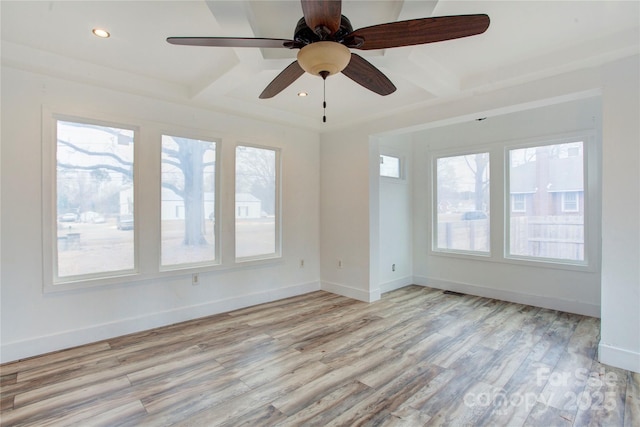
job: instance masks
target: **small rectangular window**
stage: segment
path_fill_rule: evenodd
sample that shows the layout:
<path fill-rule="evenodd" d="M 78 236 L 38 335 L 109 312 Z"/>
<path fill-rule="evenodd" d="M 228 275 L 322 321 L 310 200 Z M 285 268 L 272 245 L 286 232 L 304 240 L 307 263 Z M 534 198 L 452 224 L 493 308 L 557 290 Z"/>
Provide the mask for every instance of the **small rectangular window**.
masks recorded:
<path fill-rule="evenodd" d="M 528 195 L 526 194 L 512 194 L 511 197 L 511 212 L 517 213 L 521 213 L 526 212 L 526 200 Z"/>
<path fill-rule="evenodd" d="M 400 158 L 392 156 L 384 155 L 380 155 L 380 176 L 394 178 L 401 178 L 401 163 Z"/>
<path fill-rule="evenodd" d="M 216 142 L 174 136 L 162 135 L 161 183 L 161 264 L 165 267 L 189 264 L 210 263 L 216 261 L 215 205 L 216 185 L 215 175 L 216 163 Z"/>
<path fill-rule="evenodd" d="M 525 193 L 529 205 L 525 214 L 510 215 L 509 224 L 510 235 L 508 252 L 510 256 L 562 260 L 581 262 L 585 261 L 585 240 L 584 211 L 580 202 L 584 194 L 583 153 L 583 142 L 572 142 L 550 145 L 544 145 L 509 150 L 509 192 L 513 197 Z"/>
<path fill-rule="evenodd" d="M 236 259 L 256 259 L 277 256 L 279 251 L 279 156 L 277 151 L 272 149 L 243 146 L 237 146 L 236 151 L 236 189 L 235 193 L 236 217 L 235 223 L 236 251 Z"/>
<path fill-rule="evenodd" d="M 61 120 L 56 120 L 56 209 L 57 237 L 55 270 L 56 281 L 63 281 L 83 276 L 95 277 L 108 276 L 115 272 L 131 271 L 136 269 L 134 241 L 134 130 Z"/>
<path fill-rule="evenodd" d="M 562 212 L 579 212 L 579 192 L 562 192 Z"/>
<path fill-rule="evenodd" d="M 434 247 L 438 250 L 488 253 L 490 249 L 489 206 L 489 152 L 475 154 L 438 158 L 436 164 L 437 185 L 436 190 L 437 216 Z"/>

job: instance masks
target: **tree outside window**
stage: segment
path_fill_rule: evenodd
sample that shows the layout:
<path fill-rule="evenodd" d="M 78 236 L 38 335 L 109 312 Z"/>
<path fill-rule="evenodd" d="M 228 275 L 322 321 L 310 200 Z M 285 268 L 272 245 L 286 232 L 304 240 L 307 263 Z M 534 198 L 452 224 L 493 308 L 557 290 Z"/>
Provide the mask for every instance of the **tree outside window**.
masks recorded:
<path fill-rule="evenodd" d="M 161 264 L 166 267 L 175 265 L 210 263 L 216 260 L 215 210 L 216 180 L 215 182 L 216 142 L 199 140 L 175 136 L 162 135 L 161 190 Z"/>
<path fill-rule="evenodd" d="M 436 165 L 437 184 L 436 191 L 437 215 L 435 234 L 436 238 L 434 244 L 436 250 L 488 253 L 490 248 L 489 209 L 489 153 L 478 153 L 474 154 L 437 158 Z"/>
<path fill-rule="evenodd" d="M 130 129 L 56 120 L 57 145 L 56 150 L 56 220 L 57 226 L 56 269 L 58 278 L 67 278 L 75 276 L 95 275 L 135 269 L 134 232 L 134 131 Z"/>

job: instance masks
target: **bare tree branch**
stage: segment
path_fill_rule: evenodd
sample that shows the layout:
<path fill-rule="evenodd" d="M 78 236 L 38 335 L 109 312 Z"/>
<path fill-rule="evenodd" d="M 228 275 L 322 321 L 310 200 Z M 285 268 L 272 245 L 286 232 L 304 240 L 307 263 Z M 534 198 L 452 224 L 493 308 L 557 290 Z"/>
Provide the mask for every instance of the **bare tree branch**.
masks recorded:
<path fill-rule="evenodd" d="M 179 155 L 179 151 L 168 148 L 163 146 L 162 149 L 162 153 L 168 155 L 166 156 L 177 158 Z"/>
<path fill-rule="evenodd" d="M 182 169 L 183 167 L 181 163 L 173 160 L 168 159 L 164 158 L 166 159 L 162 159 L 162 163 L 174 166 L 178 168 Z"/>
<path fill-rule="evenodd" d="M 93 164 L 89 166 L 84 166 L 67 164 L 59 162 L 57 162 L 57 166 L 61 168 L 73 170 L 92 170 L 107 169 L 112 171 L 121 173 L 127 177 L 131 178 L 132 174 L 131 170 L 112 165 L 106 164 Z"/>
<path fill-rule="evenodd" d="M 132 166 L 134 163 L 127 161 L 123 159 L 119 156 L 113 153 L 105 152 L 96 152 L 87 150 L 79 147 L 67 141 L 60 139 L 56 141 L 60 144 L 65 145 L 80 153 L 91 156 L 100 156 L 112 158 L 123 165 Z"/>

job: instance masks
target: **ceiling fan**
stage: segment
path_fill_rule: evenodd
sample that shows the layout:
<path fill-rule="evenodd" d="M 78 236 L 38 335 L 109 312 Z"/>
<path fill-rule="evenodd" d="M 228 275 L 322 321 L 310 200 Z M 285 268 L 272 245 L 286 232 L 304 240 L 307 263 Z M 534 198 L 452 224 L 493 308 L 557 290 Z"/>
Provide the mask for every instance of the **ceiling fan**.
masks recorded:
<path fill-rule="evenodd" d="M 352 53 L 349 49 L 371 50 L 423 44 L 448 40 L 480 34 L 486 31 L 490 22 L 489 16 L 482 14 L 430 17 L 387 23 L 361 28 L 354 31 L 348 18 L 341 14 L 341 0 L 301 0 L 303 16 L 298 22 L 292 39 L 217 37 L 168 37 L 167 42 L 176 45 L 231 47 L 277 48 L 300 49 L 296 60 L 287 67 L 264 89 L 259 98 L 264 99 L 273 97 L 286 88 L 306 72 L 326 78 L 330 75 L 341 72 L 349 78 L 370 90 L 381 95 L 389 95 L 397 89 L 390 80 L 378 69 L 356 53 Z"/>

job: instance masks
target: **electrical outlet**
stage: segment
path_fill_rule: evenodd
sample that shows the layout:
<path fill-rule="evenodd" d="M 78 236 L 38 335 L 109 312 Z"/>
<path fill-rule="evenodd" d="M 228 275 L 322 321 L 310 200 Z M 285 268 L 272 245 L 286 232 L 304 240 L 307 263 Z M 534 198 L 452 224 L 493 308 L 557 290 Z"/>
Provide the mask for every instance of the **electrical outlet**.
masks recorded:
<path fill-rule="evenodd" d="M 304 268 L 304 259 L 300 259 L 299 267 L 302 268 Z"/>
<path fill-rule="evenodd" d="M 396 270 L 396 265 L 394 264 L 392 264 L 392 271 L 395 272 Z"/>
<path fill-rule="evenodd" d="M 192 273 L 192 285 L 199 285 L 199 275 L 198 273 L 194 273 L 193 275 Z"/>

